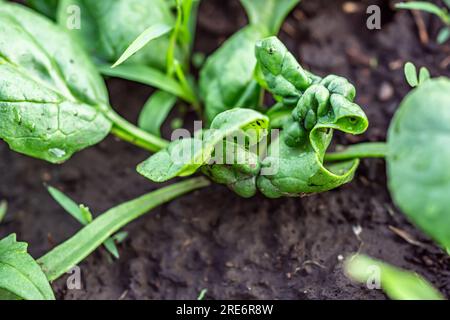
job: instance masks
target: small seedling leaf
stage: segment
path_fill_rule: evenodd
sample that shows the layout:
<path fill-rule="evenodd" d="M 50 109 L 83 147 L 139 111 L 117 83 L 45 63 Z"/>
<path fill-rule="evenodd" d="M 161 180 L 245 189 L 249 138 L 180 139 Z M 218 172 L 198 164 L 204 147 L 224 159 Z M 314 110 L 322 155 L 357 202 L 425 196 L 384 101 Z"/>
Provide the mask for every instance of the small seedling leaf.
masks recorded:
<path fill-rule="evenodd" d="M 86 207 L 83 208 L 62 192 L 54 187 L 48 186 L 47 189 L 50 194 L 57 203 L 62 207 L 74 218 L 84 226 L 88 224 L 92 221 L 92 216 L 89 217 L 89 215 L 86 210 Z"/>
<path fill-rule="evenodd" d="M 431 78 L 430 72 L 429 71 L 426 67 L 422 67 L 420 70 L 419 75 L 419 84 L 423 84 L 423 83 Z"/>
<path fill-rule="evenodd" d="M 400 3 L 396 4 L 396 8 L 398 9 L 419 10 L 427 12 L 435 15 L 445 21 L 446 17 L 446 12 L 442 9 L 440 8 L 436 5 L 432 3 L 424 1 L 412 1 L 410 2 L 404 3 Z"/>
<path fill-rule="evenodd" d="M 413 63 L 409 62 L 408 61 L 405 65 L 404 70 L 405 76 L 408 83 L 413 88 L 417 86 L 419 82 L 418 80 L 417 73 L 417 69 Z"/>
<path fill-rule="evenodd" d="M 443 44 L 449 40 L 450 38 L 450 27 L 443 27 L 440 31 L 437 37 L 437 41 L 439 44 Z"/>
<path fill-rule="evenodd" d="M 422 277 L 415 273 L 406 271 L 363 255 L 356 255 L 346 260 L 345 269 L 348 276 L 359 283 L 374 285 L 379 284 L 385 293 L 393 300 L 444 300 L 443 296 L 429 283 Z"/>
<path fill-rule="evenodd" d="M 8 205 L 6 200 L 2 200 L 0 203 L 0 223 L 2 222 L 7 212 L 7 209 Z"/>

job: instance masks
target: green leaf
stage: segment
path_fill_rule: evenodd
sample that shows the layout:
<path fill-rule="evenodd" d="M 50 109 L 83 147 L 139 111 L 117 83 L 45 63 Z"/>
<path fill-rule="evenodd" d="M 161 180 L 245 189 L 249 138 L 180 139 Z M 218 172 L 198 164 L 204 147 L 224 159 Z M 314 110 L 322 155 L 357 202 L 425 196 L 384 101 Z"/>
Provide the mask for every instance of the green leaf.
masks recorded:
<path fill-rule="evenodd" d="M 251 24 L 256 25 L 262 25 L 269 29 L 272 35 L 274 35 L 278 33 L 282 24 L 289 13 L 301 0 L 241 0 L 241 2 L 247 12 Z"/>
<path fill-rule="evenodd" d="M 0 203 L 0 223 L 2 222 L 6 215 L 7 211 L 8 205 L 6 200 L 2 200 Z"/>
<path fill-rule="evenodd" d="M 200 95 L 204 101 L 206 117 L 209 125 L 219 113 L 235 108 L 259 108 L 261 88 L 256 84 L 253 76 L 256 63 L 256 59 L 254 53 L 254 44 L 260 39 L 269 35 L 269 31 L 260 26 L 247 26 L 235 34 L 230 38 L 216 51 L 208 58 L 200 74 Z"/>
<path fill-rule="evenodd" d="M 258 188 L 266 197 L 275 198 L 286 196 L 298 196 L 302 194 L 328 191 L 352 180 L 359 163 L 358 159 L 327 165 L 323 164 L 326 151 L 331 142 L 334 129 L 353 134 L 362 134 L 368 128 L 368 120 L 361 107 L 354 103 L 356 92 L 355 87 L 344 78 L 333 75 L 328 76 L 322 79 L 304 70 L 283 44 L 275 37 L 270 37 L 259 41 L 256 45 L 256 55 L 270 92 L 276 96 L 281 97 L 284 108 L 292 108 L 291 116 L 284 120 L 282 133 L 269 147 L 267 157 L 262 160 L 262 169 L 257 181 Z M 266 175 L 262 172 L 270 169 L 271 173 Z"/>
<path fill-rule="evenodd" d="M 37 262 L 27 253 L 27 243 L 16 242 L 16 235 L 13 234 L 0 241 L 0 300 L 8 299 L 43 300 L 54 300 L 55 298 L 49 283 Z"/>
<path fill-rule="evenodd" d="M 169 186 L 150 193 L 122 204 L 111 209 L 101 215 L 75 235 L 39 259 L 38 261 L 47 277 L 49 281 L 54 281 L 73 267 L 79 263 L 115 233 L 129 223 L 158 206 L 194 190 L 208 186 L 210 182 L 203 178 L 196 178 Z"/>
<path fill-rule="evenodd" d="M 137 171 L 144 176 L 149 179 L 156 182 L 163 182 L 179 176 L 188 176 L 193 174 L 200 168 L 210 161 L 217 146 L 221 146 L 223 140 L 229 136 L 242 132 L 245 133 L 251 129 L 256 129 L 256 132 L 268 129 L 268 119 L 264 116 L 257 112 L 249 109 L 241 109 L 237 108 L 222 113 L 215 118 L 211 125 L 211 130 L 204 131 L 193 138 L 187 138 L 173 142 L 165 149 L 154 155 L 138 166 Z M 253 141 L 262 137 L 264 133 L 261 133 L 259 137 L 252 136 Z M 251 134 L 255 134 L 255 130 L 251 130 Z"/>
<path fill-rule="evenodd" d="M 121 257 L 120 256 L 116 243 L 120 243 L 124 241 L 128 234 L 127 232 L 120 232 L 107 239 L 103 244 L 106 249 L 115 259 L 119 259 Z"/>
<path fill-rule="evenodd" d="M 200 301 L 204 300 L 206 295 L 208 291 L 207 289 L 202 289 L 197 299 L 199 301 Z"/>
<path fill-rule="evenodd" d="M 113 65 L 112 68 L 114 68 L 123 63 L 127 60 L 133 55 L 140 50 L 150 43 L 151 41 L 156 39 L 166 34 L 171 31 L 174 27 L 163 24 L 156 24 L 148 28 L 137 37 L 130 45 L 120 57 Z"/>
<path fill-rule="evenodd" d="M 144 106 L 139 116 L 138 124 L 140 128 L 144 130 L 157 136 L 161 136 L 161 127 L 166 119 L 170 112 L 176 104 L 177 98 L 171 94 L 163 91 L 158 91 L 152 95 Z"/>
<path fill-rule="evenodd" d="M 409 1 L 411 2 L 404 3 L 400 3 L 396 4 L 396 8 L 398 9 L 419 10 L 427 12 L 435 15 L 442 19 L 445 23 L 447 21 L 448 17 L 447 18 L 447 13 L 436 5 L 432 3 L 424 1 Z"/>
<path fill-rule="evenodd" d="M 32 8 L 41 13 L 52 19 L 55 19 L 59 0 L 27 0 L 26 2 L 28 6 L 32 7 Z"/>
<path fill-rule="evenodd" d="M 73 217 L 83 225 L 89 224 L 92 220 L 92 216 L 88 210 L 86 212 L 86 207 L 81 208 L 80 206 L 62 192 L 50 186 L 46 188 L 55 201 L 69 213 Z"/>
<path fill-rule="evenodd" d="M 445 248 L 450 248 L 450 196 L 450 148 L 450 110 L 449 106 L 450 96 L 450 80 L 446 78 L 440 78 L 427 81 L 409 94 L 401 104 L 390 126 L 388 137 L 388 166 L 389 188 L 395 202 L 412 221 Z"/>
<path fill-rule="evenodd" d="M 257 60 L 268 87 L 268 90 L 274 95 L 283 98 L 284 104 L 290 104 L 295 105 L 300 98 L 301 92 L 308 88 L 312 83 L 311 78 L 285 46 L 277 37 L 274 36 L 260 40 L 256 43 L 255 50 Z"/>
<path fill-rule="evenodd" d="M 404 67 L 404 71 L 406 79 L 409 85 L 414 88 L 418 86 L 419 82 L 417 75 L 417 70 L 414 64 L 410 62 L 407 62 Z"/>
<path fill-rule="evenodd" d="M 450 27 L 443 27 L 440 31 L 438 35 L 437 40 L 439 44 L 443 44 L 448 41 L 449 38 L 450 40 Z"/>
<path fill-rule="evenodd" d="M 345 264 L 345 270 L 349 277 L 356 281 L 366 284 L 373 281 L 375 276 L 380 276 L 380 284 L 383 290 L 391 299 L 398 300 L 444 300 L 444 297 L 429 283 L 418 274 L 400 269 L 363 255 L 357 255 L 348 259 Z"/>
<path fill-rule="evenodd" d="M 115 259 L 119 259 L 120 257 L 117 247 L 112 238 L 108 238 L 103 244 L 106 249 Z"/>
<path fill-rule="evenodd" d="M 163 0 L 122 0 L 108 1 L 86 0 L 61 0 L 58 10 L 58 21 L 60 25 L 67 28 L 69 22 L 74 19 L 73 13 L 68 9 L 74 5 L 79 6 L 81 13 L 81 28 L 68 28 L 69 32 L 78 38 L 89 53 L 94 57 L 102 62 L 110 65 L 115 62 L 133 41 L 149 28 L 155 25 L 165 25 L 173 27 L 175 23 L 175 18 L 167 1 Z M 161 72 L 165 72 L 167 62 L 165 57 L 169 47 L 169 35 L 166 34 L 154 40 L 136 53 L 127 63 L 142 65 L 156 69 Z"/>
<path fill-rule="evenodd" d="M 70 158 L 73 153 L 100 142 L 110 132 L 111 123 L 101 111 L 108 108 L 108 96 L 103 81 L 82 49 L 65 33 L 45 18 L 20 5 L 8 3 L 0 3 L 0 76 L 3 84 L 0 88 L 0 138 L 6 141 L 12 150 L 54 163 L 60 163 Z"/>
<path fill-rule="evenodd" d="M 142 83 L 172 94 L 183 99 L 188 102 L 192 102 L 196 99 L 180 85 L 177 81 L 156 69 L 142 65 L 132 64 L 127 64 L 121 65 L 113 69 L 109 65 L 103 64 L 98 64 L 97 66 L 99 71 L 104 75 L 108 76 L 121 78 Z"/>
<path fill-rule="evenodd" d="M 419 75 L 419 84 L 423 84 L 423 83 L 431 78 L 430 72 L 429 71 L 426 67 L 422 67 L 420 70 Z"/>

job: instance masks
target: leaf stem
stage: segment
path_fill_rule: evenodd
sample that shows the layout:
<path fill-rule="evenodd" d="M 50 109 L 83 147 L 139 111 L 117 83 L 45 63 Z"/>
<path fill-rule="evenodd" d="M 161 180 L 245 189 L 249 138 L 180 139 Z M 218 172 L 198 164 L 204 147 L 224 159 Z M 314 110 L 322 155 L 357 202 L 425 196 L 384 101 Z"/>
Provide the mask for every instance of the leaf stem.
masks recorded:
<path fill-rule="evenodd" d="M 330 162 L 344 161 L 363 158 L 386 158 L 388 150 L 387 149 L 387 144 L 383 142 L 374 142 L 372 143 L 362 143 L 353 145 L 345 149 L 346 150 L 326 154 L 324 160 Z"/>
<path fill-rule="evenodd" d="M 100 216 L 72 237 L 39 259 L 38 262 L 49 281 L 54 281 L 83 260 L 111 236 L 126 225 L 156 207 L 194 190 L 208 186 L 210 183 L 206 178 L 194 178 L 158 190 L 122 204 L 109 210 Z"/>
<path fill-rule="evenodd" d="M 157 152 L 164 148 L 168 146 L 168 141 L 156 136 L 149 133 L 139 128 L 125 119 L 119 115 L 113 110 L 111 108 L 107 108 L 104 112 L 107 117 L 113 122 L 113 126 L 111 132 L 119 138 L 151 152 Z"/>

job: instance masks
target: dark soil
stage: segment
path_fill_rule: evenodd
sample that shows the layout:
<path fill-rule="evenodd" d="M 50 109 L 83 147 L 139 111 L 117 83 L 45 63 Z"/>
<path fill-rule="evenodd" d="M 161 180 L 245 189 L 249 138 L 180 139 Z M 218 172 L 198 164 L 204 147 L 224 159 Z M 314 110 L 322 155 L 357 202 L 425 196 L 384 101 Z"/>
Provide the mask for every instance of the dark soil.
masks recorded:
<path fill-rule="evenodd" d="M 300 199 L 269 200 L 259 196 L 251 200 L 241 199 L 222 186 L 214 186 L 178 199 L 156 210 L 125 228 L 131 235 L 120 247 L 121 260 L 113 261 L 102 247 L 80 265 L 83 281 L 83 290 L 67 290 L 64 277 L 53 285 L 59 299 L 196 299 L 201 289 L 208 289 L 206 299 L 386 299 L 382 292 L 365 288 L 348 280 L 343 273 L 341 258 L 360 251 L 423 275 L 450 298 L 450 259 L 418 230 L 411 226 L 393 204 L 386 188 L 385 164 L 380 160 L 365 160 L 353 182 L 337 190 Z M 449 48 L 433 43 L 440 22 L 422 13 L 432 40 L 426 46 L 420 42 L 415 21 L 410 12 L 393 12 L 390 1 L 370 1 L 381 6 L 383 15 L 382 30 L 370 31 L 365 27 L 367 2 L 357 2 L 352 14 L 344 12 L 343 1 L 305 1 L 287 18 L 281 37 L 304 65 L 319 74 L 334 73 L 351 78 L 358 90 L 358 102 L 363 105 L 371 122 L 370 130 L 362 137 L 338 136 L 337 142 L 347 144 L 362 141 L 377 141 L 385 139 L 387 126 L 401 99 L 408 91 L 402 72 L 403 63 L 409 59 L 417 65 L 428 67 L 433 75 L 450 75 Z M 0 144 L 1 161 L 0 166 L 0 199 L 7 199 L 10 206 L 6 221 L 0 225 L 0 237 L 16 231 L 20 240 L 29 242 L 31 253 L 37 258 L 77 231 L 81 227 L 49 197 L 43 185 L 47 183 L 62 189 L 79 202 L 87 204 L 97 214 L 115 205 L 160 187 L 137 175 L 134 166 L 149 155 L 111 137 L 97 146 L 81 152 L 63 166 L 55 166 L 11 152 L 4 143 Z M 225 39 L 247 21 L 238 1 L 204 0 L 201 8 L 196 50 L 209 54 Z M 140 108 L 152 91 L 147 87 L 116 80 L 108 81 L 114 108 L 134 122 Z M 402 237 L 392 230 L 400 230 L 408 235 Z M 353 231 L 359 226 L 363 229 L 359 236 Z M 411 238 L 421 244 L 411 244 Z"/>

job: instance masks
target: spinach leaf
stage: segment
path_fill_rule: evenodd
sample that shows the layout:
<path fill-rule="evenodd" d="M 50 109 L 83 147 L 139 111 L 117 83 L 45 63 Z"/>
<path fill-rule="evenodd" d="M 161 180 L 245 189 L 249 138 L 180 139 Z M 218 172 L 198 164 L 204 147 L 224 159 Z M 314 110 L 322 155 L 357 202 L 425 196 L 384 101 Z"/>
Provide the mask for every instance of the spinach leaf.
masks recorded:
<path fill-rule="evenodd" d="M 307 136 L 306 141 L 297 145 L 289 145 L 289 131 L 284 130 L 279 138 L 270 145 L 268 155 L 262 162 L 262 168 L 276 168 L 274 174 L 268 175 L 261 175 L 258 179 L 258 187 L 261 192 L 268 197 L 273 198 L 284 196 L 294 196 L 302 194 L 328 191 L 352 180 L 355 172 L 359 164 L 359 160 L 352 160 L 330 165 L 324 165 L 324 157 L 333 135 L 333 129 L 335 129 L 354 134 L 362 134 L 367 128 L 368 122 L 364 114 L 358 106 L 344 99 L 334 93 L 330 99 L 332 109 L 328 114 L 318 118 L 317 122 Z"/>
<path fill-rule="evenodd" d="M 450 202 L 450 173 L 448 169 L 450 165 L 450 111 L 450 80 L 446 78 L 439 78 L 426 81 L 415 89 L 405 98 L 395 116 L 389 130 L 388 139 L 388 151 L 387 162 L 388 166 L 389 188 L 396 203 L 410 219 L 445 248 L 450 249 L 450 216 L 449 212 Z"/>
<path fill-rule="evenodd" d="M 148 28 L 154 25 L 161 24 L 173 27 L 175 23 L 175 18 L 171 12 L 168 2 L 164 0 L 123 0 L 109 1 L 87 0 L 60 0 L 58 15 L 58 21 L 62 26 L 69 27 L 68 23 L 74 18 L 70 8 L 77 5 L 81 12 L 81 27 L 68 30 L 78 37 L 90 54 L 103 62 L 114 63 L 133 41 Z M 166 56 L 169 46 L 169 34 L 154 40 L 129 60 L 130 63 L 141 64 L 154 68 L 164 72 L 167 64 Z"/>
<path fill-rule="evenodd" d="M 0 241 L 0 300 L 10 299 L 43 300 L 54 300 L 55 298 L 49 283 L 45 275 L 38 264 L 27 252 L 27 243 L 16 242 L 16 235 L 13 234 Z"/>
<path fill-rule="evenodd" d="M 30 7 L 52 19 L 55 19 L 57 11 L 58 5 L 59 0 L 27 0 L 26 2 Z"/>
<path fill-rule="evenodd" d="M 200 94 L 204 102 L 207 121 L 210 123 L 220 113 L 233 108 L 257 108 L 259 104 L 261 89 L 253 78 L 253 74 L 256 64 L 256 59 L 254 53 L 254 44 L 260 39 L 266 37 L 269 33 L 264 27 L 258 26 L 247 26 L 228 39 L 219 49 L 208 58 L 200 74 Z"/>
<path fill-rule="evenodd" d="M 20 5 L 5 3 L 0 3 L 0 76 L 2 80 L 0 87 L 0 138 L 6 141 L 13 150 L 54 163 L 60 163 L 70 158 L 73 153 L 99 142 L 111 131 L 111 123 L 100 110 L 108 107 L 108 96 L 103 81 L 81 48 L 64 32 L 60 30 L 49 21 Z"/>
<path fill-rule="evenodd" d="M 252 143 L 256 143 L 263 137 L 268 126 L 268 118 L 253 110 L 236 108 L 222 113 L 215 118 L 211 125 L 211 129 L 200 132 L 195 134 L 194 138 L 187 138 L 173 142 L 165 149 L 154 155 L 144 162 L 139 165 L 137 169 L 139 173 L 151 180 L 157 182 L 163 182 L 179 176 L 188 176 L 193 174 L 203 166 L 208 164 L 212 159 L 217 150 L 222 150 L 222 145 L 225 138 L 240 133 L 247 136 Z"/>
<path fill-rule="evenodd" d="M 282 24 L 287 15 L 301 0 L 241 0 L 242 4 L 246 10 L 249 17 L 250 23 L 253 25 L 261 25 L 266 26 L 269 30 L 271 34 L 276 34 L 281 27 Z"/>
<path fill-rule="evenodd" d="M 326 166 L 324 162 L 325 153 L 333 137 L 333 130 L 338 130 L 352 134 L 361 134 L 367 129 L 368 125 L 367 117 L 358 105 L 352 102 L 356 94 L 355 88 L 344 78 L 332 75 L 321 79 L 305 71 L 283 44 L 275 37 L 270 37 L 259 41 L 256 45 L 256 56 L 270 93 L 282 98 L 282 103 L 275 107 L 281 114 L 281 119 L 285 119 L 281 136 L 269 146 L 268 155 L 262 162 L 262 168 L 272 168 L 273 174 L 267 175 L 261 174 L 258 180 L 258 187 L 262 193 L 269 197 L 293 196 L 301 194 L 328 191 L 352 180 L 359 163 L 359 159 Z M 292 110 L 290 119 L 285 117 L 286 109 L 291 106 L 296 106 Z"/>
<path fill-rule="evenodd" d="M 400 269 L 390 265 L 363 255 L 357 255 L 348 259 L 345 263 L 345 267 L 347 275 L 356 281 L 366 284 L 371 283 L 376 280 L 380 281 L 381 287 L 390 298 L 396 300 L 444 300 L 444 297 L 428 282 L 418 274 Z M 379 276 L 378 280 L 374 277 Z"/>

